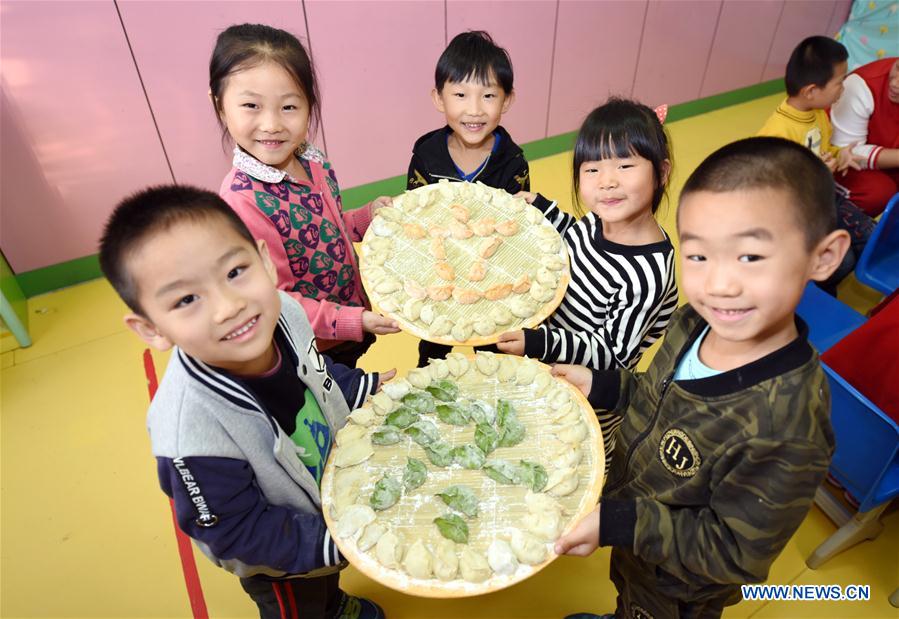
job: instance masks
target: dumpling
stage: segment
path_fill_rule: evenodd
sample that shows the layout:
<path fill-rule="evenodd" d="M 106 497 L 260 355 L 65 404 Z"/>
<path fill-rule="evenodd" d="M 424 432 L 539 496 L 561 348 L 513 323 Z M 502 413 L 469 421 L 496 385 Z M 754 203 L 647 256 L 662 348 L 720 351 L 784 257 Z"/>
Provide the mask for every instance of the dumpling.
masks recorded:
<path fill-rule="evenodd" d="M 512 291 L 512 284 L 507 283 L 503 284 L 498 284 L 488 287 L 484 292 L 484 297 L 492 301 L 500 300 L 509 296 Z"/>
<path fill-rule="evenodd" d="M 338 446 L 343 446 L 355 440 L 358 440 L 367 434 L 367 428 L 362 425 L 358 425 L 350 423 L 343 426 L 335 435 L 335 440 Z"/>
<path fill-rule="evenodd" d="M 404 303 L 402 311 L 403 316 L 408 320 L 415 321 L 419 319 L 421 310 L 423 306 L 423 301 L 419 299 L 414 299 L 410 298 Z"/>
<path fill-rule="evenodd" d="M 410 278 L 405 280 L 403 287 L 404 292 L 412 299 L 425 299 L 428 295 L 427 290 L 416 281 Z"/>
<path fill-rule="evenodd" d="M 510 199 L 506 201 L 506 207 L 509 212 L 516 213 L 522 212 L 525 208 L 529 206 L 525 200 L 520 198 L 516 198 L 509 196 Z"/>
<path fill-rule="evenodd" d="M 517 234 L 519 230 L 519 225 L 517 221 L 513 220 L 509 220 L 496 224 L 495 229 L 498 233 L 504 236 L 511 236 Z"/>
<path fill-rule="evenodd" d="M 480 281 L 485 278 L 487 270 L 487 263 L 483 260 L 477 260 L 472 265 L 467 276 L 470 281 Z"/>
<path fill-rule="evenodd" d="M 490 544 L 487 551 L 487 561 L 490 567 L 496 574 L 505 575 L 511 575 L 516 571 L 519 562 L 508 542 L 500 539 L 495 539 Z"/>
<path fill-rule="evenodd" d="M 563 442 L 576 446 L 582 443 L 587 435 L 587 426 L 583 421 L 579 420 L 575 422 L 561 427 L 556 432 L 557 438 Z"/>
<path fill-rule="evenodd" d="M 432 335 L 439 337 L 446 336 L 451 330 L 453 326 L 453 322 L 445 315 L 440 315 L 434 319 L 430 326 L 430 331 Z"/>
<path fill-rule="evenodd" d="M 439 261 L 434 265 L 434 270 L 438 277 L 447 281 L 451 281 L 455 279 L 455 270 L 448 262 L 444 261 Z"/>
<path fill-rule="evenodd" d="M 470 227 L 476 236 L 486 237 L 492 234 L 495 228 L 496 222 L 492 217 L 487 217 L 470 223 Z"/>
<path fill-rule="evenodd" d="M 496 332 L 496 323 L 488 316 L 484 316 L 482 315 L 474 320 L 472 326 L 475 332 L 483 336 L 489 336 Z"/>
<path fill-rule="evenodd" d="M 437 185 L 437 189 L 442 196 L 447 199 L 450 200 L 454 198 L 456 194 L 456 186 L 447 179 L 440 179 Z"/>
<path fill-rule="evenodd" d="M 445 260 L 446 258 L 445 244 L 443 238 L 433 238 L 429 246 L 429 251 L 433 258 L 437 260 Z"/>
<path fill-rule="evenodd" d="M 575 405 L 567 405 L 556 409 L 552 409 L 551 418 L 554 423 L 559 426 L 567 426 L 581 420 L 581 410 Z"/>
<path fill-rule="evenodd" d="M 381 390 L 394 400 L 400 400 L 411 391 L 412 386 L 405 378 L 400 378 L 381 384 Z"/>
<path fill-rule="evenodd" d="M 497 372 L 497 377 L 502 382 L 507 382 L 512 381 L 515 379 L 518 367 L 518 362 L 513 356 L 504 356 L 501 360 Z"/>
<path fill-rule="evenodd" d="M 386 277 L 388 276 L 387 271 L 383 268 L 379 266 L 371 266 L 366 268 L 364 274 L 367 281 L 372 285 L 376 284 Z"/>
<path fill-rule="evenodd" d="M 494 374 L 497 370 L 499 366 L 499 361 L 493 352 L 477 351 L 475 357 L 476 368 L 483 374 L 488 376 Z"/>
<path fill-rule="evenodd" d="M 549 478 L 545 487 L 544 491 L 553 496 L 566 496 L 574 491 L 578 485 L 579 479 L 575 468 L 562 468 L 555 469 L 549 473 Z"/>
<path fill-rule="evenodd" d="M 465 206 L 461 204 L 452 204 L 449 208 L 455 220 L 459 222 L 464 223 L 468 222 L 470 217 L 470 210 Z"/>
<path fill-rule="evenodd" d="M 470 322 L 464 321 L 459 321 L 451 329 L 451 337 L 458 342 L 465 342 L 471 337 L 473 328 Z"/>
<path fill-rule="evenodd" d="M 383 391 L 381 391 L 372 396 L 371 401 L 374 412 L 379 415 L 384 416 L 395 410 L 399 404 L 392 399 Z"/>
<path fill-rule="evenodd" d="M 535 308 L 532 302 L 527 298 L 523 297 L 513 298 L 509 305 L 509 307 L 512 314 L 520 318 L 529 318 L 533 316 L 535 312 Z"/>
<path fill-rule="evenodd" d="M 331 512 L 333 517 L 338 520 L 343 514 L 348 507 L 356 503 L 360 495 L 359 490 L 370 481 L 370 475 L 362 466 L 348 469 L 341 469 L 336 472 L 334 484 L 334 493 L 332 496 L 332 507 Z"/>
<path fill-rule="evenodd" d="M 376 521 L 367 525 L 363 530 L 362 534 L 357 542 L 357 546 L 359 550 L 364 552 L 374 547 L 382 535 L 388 531 L 387 526 L 380 522 Z"/>
<path fill-rule="evenodd" d="M 547 553 L 547 548 L 545 543 L 533 535 L 518 529 L 513 529 L 511 537 L 511 548 L 518 560 L 522 563 L 529 565 L 536 565 L 541 563 L 546 559 Z"/>
<path fill-rule="evenodd" d="M 388 531 L 380 536 L 375 546 L 375 555 L 377 559 L 384 567 L 393 568 L 399 567 L 403 557 L 404 551 L 404 542 L 402 536 L 392 531 Z"/>
<path fill-rule="evenodd" d="M 415 368 L 408 373 L 407 380 L 415 387 L 419 389 L 424 389 L 431 383 L 431 374 L 427 368 Z"/>
<path fill-rule="evenodd" d="M 521 276 L 513 283 L 512 288 L 512 292 L 519 294 L 527 293 L 530 290 L 531 284 L 530 276 L 526 273 Z"/>
<path fill-rule="evenodd" d="M 375 213 L 377 217 L 381 217 L 388 221 L 395 222 L 400 222 L 403 218 L 403 213 L 399 210 L 395 208 L 391 207 L 380 207 Z"/>
<path fill-rule="evenodd" d="M 552 289 L 542 284 L 538 281 L 534 281 L 530 288 L 529 294 L 537 301 L 543 303 L 547 302 L 555 296 L 555 291 Z"/>
<path fill-rule="evenodd" d="M 564 446 L 564 449 L 556 451 L 550 454 L 550 461 L 553 466 L 559 468 L 572 468 L 578 466 L 582 458 L 582 452 L 580 447 L 568 445 L 560 442 L 559 444 Z"/>
<path fill-rule="evenodd" d="M 555 289 L 558 285 L 558 276 L 556 272 L 550 270 L 545 267 L 542 267 L 537 270 L 536 277 L 536 281 L 548 288 Z"/>
<path fill-rule="evenodd" d="M 535 395 L 540 396 L 544 395 L 550 388 L 556 382 L 548 372 L 542 371 L 537 373 L 534 379 L 534 385 Z"/>
<path fill-rule="evenodd" d="M 400 299 L 395 296 L 387 296 L 385 297 L 381 297 L 378 301 L 380 311 L 386 313 L 394 313 L 400 310 Z"/>
<path fill-rule="evenodd" d="M 528 222 L 533 225 L 537 225 L 542 223 L 544 221 L 544 217 L 541 211 L 533 207 L 525 209 L 525 217 Z"/>
<path fill-rule="evenodd" d="M 558 235 L 557 231 L 549 225 L 540 225 L 533 230 L 534 235 L 539 239 L 543 239 L 556 238 Z"/>
<path fill-rule="evenodd" d="M 433 572 L 432 565 L 432 556 L 429 550 L 425 546 L 422 540 L 418 539 L 412 544 L 403 560 L 403 566 L 408 574 L 414 578 L 426 579 L 431 578 Z"/>
<path fill-rule="evenodd" d="M 360 426 L 369 426 L 373 424 L 375 419 L 375 414 L 372 408 L 366 407 L 364 408 L 357 408 L 348 415 L 348 419 L 349 419 Z"/>
<path fill-rule="evenodd" d="M 428 230 L 428 234 L 435 239 L 448 237 L 450 233 L 447 228 L 438 225 L 434 225 Z"/>
<path fill-rule="evenodd" d="M 539 239 L 536 246 L 543 252 L 549 254 L 554 254 L 558 252 L 561 246 L 561 239 L 557 236 L 552 238 Z"/>
<path fill-rule="evenodd" d="M 468 305 L 477 302 L 481 297 L 481 293 L 475 290 L 462 288 L 455 288 L 452 293 L 454 300 L 461 305 Z"/>
<path fill-rule="evenodd" d="M 337 536 L 343 539 L 352 537 L 358 531 L 375 520 L 376 515 L 373 509 L 367 505 L 359 504 L 355 504 L 348 507 L 337 522 L 336 531 Z"/>
<path fill-rule="evenodd" d="M 391 254 L 387 251 L 377 251 L 368 254 L 365 258 L 366 265 L 383 265 L 387 261 Z"/>
<path fill-rule="evenodd" d="M 461 223 L 457 221 L 453 221 L 448 224 L 448 228 L 453 239 L 462 240 L 470 238 L 473 236 L 473 232 L 465 223 Z"/>
<path fill-rule="evenodd" d="M 461 353 L 454 352 L 447 355 L 446 361 L 450 373 L 455 377 L 461 376 L 467 372 L 469 368 L 469 361 L 467 357 Z"/>
<path fill-rule="evenodd" d="M 356 465 L 366 460 L 374 454 L 370 437 L 366 436 L 347 443 L 339 448 L 334 457 L 334 465 L 340 468 L 344 468 Z"/>
<path fill-rule="evenodd" d="M 529 385 L 534 381 L 535 377 L 540 370 L 539 366 L 534 363 L 526 361 L 522 361 L 516 370 L 515 382 L 519 385 Z"/>
<path fill-rule="evenodd" d="M 443 538 L 436 545 L 433 557 L 433 571 L 435 576 L 440 580 L 447 581 L 455 579 L 458 573 L 458 569 L 459 561 L 455 549 L 455 543 L 451 540 Z"/>
<path fill-rule="evenodd" d="M 453 286 L 449 284 L 447 285 L 433 285 L 427 287 L 427 296 L 433 301 L 445 301 L 451 297 L 453 290 Z"/>
<path fill-rule="evenodd" d="M 548 495 L 543 493 L 536 493 L 528 491 L 524 500 L 529 512 L 536 512 L 550 510 L 559 511 L 560 513 L 564 511 L 561 505 Z"/>
<path fill-rule="evenodd" d="M 431 359 L 428 368 L 433 379 L 438 380 L 446 378 L 449 374 L 449 367 L 447 361 L 443 359 Z"/>
<path fill-rule="evenodd" d="M 462 551 L 459 563 L 462 578 L 467 581 L 477 583 L 487 580 L 491 574 L 491 569 L 484 555 L 465 546 Z"/>
<path fill-rule="evenodd" d="M 382 237 L 391 237 L 397 235 L 402 228 L 397 223 L 388 221 L 385 219 L 380 217 L 376 217 L 372 220 L 371 227 L 375 235 Z"/>
<path fill-rule="evenodd" d="M 376 284 L 374 290 L 379 294 L 385 295 L 386 294 L 390 294 L 399 290 L 404 286 L 396 279 L 392 277 L 382 279 Z"/>
<path fill-rule="evenodd" d="M 428 304 L 429 305 L 424 305 L 421 309 L 419 317 L 420 321 L 429 326 L 433 321 L 437 314 L 436 311 L 435 306 Z"/>
<path fill-rule="evenodd" d="M 404 234 L 409 238 L 415 240 L 424 238 L 428 235 L 425 230 L 421 225 L 414 223 L 407 223 L 402 225 Z"/>
<path fill-rule="evenodd" d="M 549 394 L 548 398 L 549 402 L 554 409 L 558 409 L 568 405 L 571 401 L 571 393 L 569 389 L 563 386 L 559 386 Z"/>
<path fill-rule="evenodd" d="M 478 248 L 478 255 L 482 258 L 486 259 L 492 257 L 502 243 L 502 239 L 499 237 L 491 237 L 481 242 Z"/>
<path fill-rule="evenodd" d="M 540 540 L 546 542 L 551 542 L 556 540 L 561 533 L 563 526 L 562 516 L 560 510 L 538 510 L 531 512 L 523 517 L 522 523 L 526 531 L 532 534 Z"/>
<path fill-rule="evenodd" d="M 542 256 L 541 263 L 546 269 L 553 271 L 560 271 L 564 269 L 565 265 L 565 260 L 557 255 L 550 254 Z"/>
<path fill-rule="evenodd" d="M 499 304 L 492 307 L 489 311 L 489 316 L 497 325 L 507 325 L 512 321 L 513 317 L 509 309 L 505 305 Z"/>

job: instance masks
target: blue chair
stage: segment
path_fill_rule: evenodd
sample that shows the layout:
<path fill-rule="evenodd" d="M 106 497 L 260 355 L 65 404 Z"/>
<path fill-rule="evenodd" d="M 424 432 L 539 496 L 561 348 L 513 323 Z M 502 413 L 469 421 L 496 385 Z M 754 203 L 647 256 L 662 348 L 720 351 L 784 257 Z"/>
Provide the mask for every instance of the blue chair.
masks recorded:
<path fill-rule="evenodd" d="M 814 570 L 831 557 L 865 539 L 875 539 L 884 526 L 878 519 L 892 499 L 899 494 L 899 425 L 828 366 L 822 364 L 830 385 L 831 397 L 831 419 L 836 441 L 836 448 L 830 467 L 830 474 L 861 503 L 854 516 L 825 490 L 820 488 L 814 501 L 841 527 L 814 551 L 805 563 Z"/>
<path fill-rule="evenodd" d="M 809 340 L 819 353 L 823 353 L 846 335 L 860 326 L 866 321 L 865 317 L 847 305 L 823 291 L 816 285 L 810 282 L 807 286 L 797 308 L 796 312 L 807 324 L 809 328 Z"/>
<path fill-rule="evenodd" d="M 864 284 L 871 287 L 885 295 L 892 293 L 899 285 L 899 205 L 899 192 L 891 198 L 856 264 L 855 271 L 857 279 Z"/>

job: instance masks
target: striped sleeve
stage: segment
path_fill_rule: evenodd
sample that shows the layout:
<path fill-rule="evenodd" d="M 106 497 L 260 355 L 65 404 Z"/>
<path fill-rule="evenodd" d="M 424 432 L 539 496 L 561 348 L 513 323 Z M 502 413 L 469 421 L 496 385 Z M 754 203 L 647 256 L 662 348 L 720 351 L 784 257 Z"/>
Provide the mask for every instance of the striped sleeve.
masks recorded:
<path fill-rule="evenodd" d="M 551 201 L 540 194 L 538 194 L 532 205 L 543 213 L 545 218 L 553 225 L 560 234 L 564 235 L 569 228 L 577 222 L 576 218 L 566 213 L 559 208 L 556 201 Z"/>
<path fill-rule="evenodd" d="M 573 363 L 596 369 L 633 368 L 647 348 L 661 337 L 677 304 L 677 289 L 674 275 L 673 250 L 631 255 L 612 253 L 594 247 L 585 228 L 576 227 L 566 236 L 571 253 L 576 257 L 572 266 L 572 277 L 563 303 L 547 324 L 541 326 L 535 334 L 526 334 L 525 354 L 539 358 L 545 362 Z M 597 308 L 597 298 L 605 299 L 604 307 Z"/>

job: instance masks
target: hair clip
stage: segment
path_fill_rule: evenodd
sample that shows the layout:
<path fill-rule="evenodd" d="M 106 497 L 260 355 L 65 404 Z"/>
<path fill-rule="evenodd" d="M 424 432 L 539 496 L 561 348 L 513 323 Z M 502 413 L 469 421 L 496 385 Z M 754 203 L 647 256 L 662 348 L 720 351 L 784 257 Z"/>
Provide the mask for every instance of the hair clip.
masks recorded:
<path fill-rule="evenodd" d="M 660 123 L 660 124 L 664 124 L 667 117 L 668 111 L 668 104 L 663 104 L 658 106 L 653 110 L 655 113 Z"/>

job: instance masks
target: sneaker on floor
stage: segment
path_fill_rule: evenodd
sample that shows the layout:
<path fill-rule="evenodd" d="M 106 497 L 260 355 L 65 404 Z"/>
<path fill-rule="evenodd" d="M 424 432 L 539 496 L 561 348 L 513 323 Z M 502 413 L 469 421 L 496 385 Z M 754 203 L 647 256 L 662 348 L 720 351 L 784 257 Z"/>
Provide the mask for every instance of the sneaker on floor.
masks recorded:
<path fill-rule="evenodd" d="M 342 602 L 336 615 L 335 619 L 385 619 L 386 615 L 381 607 L 371 600 L 344 594 Z"/>
<path fill-rule="evenodd" d="M 600 615 L 591 613 L 577 613 L 566 616 L 564 619 L 615 619 L 615 614 L 604 614 Z"/>

